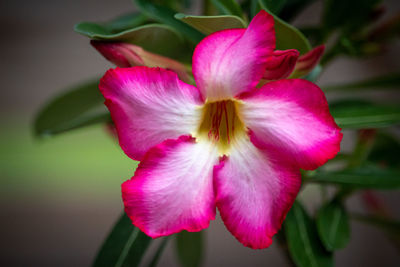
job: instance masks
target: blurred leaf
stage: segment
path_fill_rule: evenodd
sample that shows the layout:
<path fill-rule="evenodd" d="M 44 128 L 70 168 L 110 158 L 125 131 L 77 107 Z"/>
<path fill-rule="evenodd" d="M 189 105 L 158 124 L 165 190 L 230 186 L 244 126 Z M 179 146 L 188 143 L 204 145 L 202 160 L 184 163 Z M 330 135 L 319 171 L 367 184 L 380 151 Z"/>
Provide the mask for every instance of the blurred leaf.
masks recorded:
<path fill-rule="evenodd" d="M 250 18 L 253 18 L 261 9 L 259 2 L 259 0 L 250 0 Z"/>
<path fill-rule="evenodd" d="M 117 18 L 108 22 L 100 23 L 86 22 L 82 22 L 75 25 L 74 28 L 75 31 L 90 38 L 106 38 L 110 36 L 120 35 L 145 23 L 147 19 L 143 14 L 137 13 L 136 12 L 130 14 L 124 15 Z"/>
<path fill-rule="evenodd" d="M 182 231 L 176 235 L 177 254 L 180 262 L 183 267 L 197 267 L 201 265 L 202 258 L 203 254 L 203 232 L 192 232 Z"/>
<path fill-rule="evenodd" d="M 370 17 L 372 11 L 377 5 L 382 0 L 354 0 L 350 1 L 346 0 L 325 0 L 323 19 L 324 29 L 329 30 L 341 27 L 346 27 L 349 34 L 352 29 L 357 29 L 365 23 L 371 22 Z"/>
<path fill-rule="evenodd" d="M 400 169 L 400 159 L 399 155 L 400 147 L 400 143 L 398 139 L 391 135 L 384 133 L 379 132 L 375 138 L 375 142 L 373 147 L 368 158 L 368 160 L 375 162 L 381 165 L 385 165 L 394 168 Z"/>
<path fill-rule="evenodd" d="M 232 15 L 240 17 L 244 16 L 243 15 L 243 13 L 239 4 L 234 0 L 211 0 L 212 4 L 216 7 L 221 14 L 228 15 Z"/>
<path fill-rule="evenodd" d="M 245 22 L 240 18 L 236 16 L 225 15 L 221 16 L 195 16 L 187 15 L 180 13 L 175 15 L 175 19 L 176 18 L 193 27 L 194 28 L 207 35 L 220 30 L 235 28 L 245 28 L 246 26 Z"/>
<path fill-rule="evenodd" d="M 389 41 L 394 38 L 399 36 L 400 32 L 400 12 L 397 12 L 395 15 L 384 22 L 368 33 L 368 37 L 367 38 L 369 41 L 378 42 L 380 43 Z"/>
<path fill-rule="evenodd" d="M 53 99 L 46 105 L 44 107 L 35 118 L 34 127 L 34 132 L 36 136 L 42 137 L 49 136 L 66 131 L 85 126 L 97 123 L 112 121 L 103 103 L 104 99 L 98 88 L 99 81 L 95 80 L 81 85 Z"/>
<path fill-rule="evenodd" d="M 356 220 L 362 222 L 381 228 L 381 229 L 392 233 L 393 234 L 400 236 L 400 221 L 396 221 L 392 219 L 376 216 L 369 216 L 357 214 L 351 214 L 351 218 Z"/>
<path fill-rule="evenodd" d="M 259 1 L 263 4 L 261 5 L 265 7 L 269 10 L 274 14 L 278 15 L 280 11 L 281 11 L 284 6 L 286 2 L 286 0 L 261 0 Z"/>
<path fill-rule="evenodd" d="M 149 17 L 161 23 L 163 23 L 172 27 L 180 33 L 181 33 L 185 36 L 195 44 L 201 41 L 205 36 L 201 33 L 195 29 L 184 23 L 176 19 L 174 16 L 176 12 L 173 10 L 163 6 L 155 4 L 150 1 L 144 0 L 134 0 L 134 2 L 140 10 Z M 160 43 L 154 44 L 160 46 Z M 161 43 L 165 44 L 164 42 Z"/>
<path fill-rule="evenodd" d="M 93 23 L 89 24 L 85 23 L 80 23 L 75 26 L 75 31 L 96 40 L 119 41 L 134 44 L 142 47 L 146 50 L 155 53 L 174 58 L 180 58 L 180 56 L 184 50 L 184 41 L 181 35 L 173 28 L 169 26 L 161 24 L 149 24 L 129 29 L 119 32 L 110 34 L 103 31 Z"/>
<path fill-rule="evenodd" d="M 354 90 L 373 89 L 389 88 L 396 89 L 400 89 L 400 73 L 392 74 L 361 81 L 344 84 L 330 85 L 324 87 L 324 91 L 327 92 L 334 91 L 353 92 Z"/>
<path fill-rule="evenodd" d="M 331 113 L 335 119 L 336 123 L 342 128 L 375 128 L 386 127 L 399 124 L 400 122 L 400 107 L 388 106 L 373 104 L 366 101 L 360 100 L 342 100 L 330 104 L 330 109 Z"/>
<path fill-rule="evenodd" d="M 351 218 L 364 223 L 369 224 L 378 228 L 384 232 L 386 236 L 399 251 L 400 249 L 400 221 L 397 221 L 393 219 L 379 216 L 367 215 L 367 216 L 359 214 L 351 214 Z"/>
<path fill-rule="evenodd" d="M 284 226 L 290 254 L 296 265 L 300 267 L 310 267 L 333 266 L 333 259 L 332 254 L 326 251 L 318 238 L 317 230 L 314 222 L 306 212 L 300 203 L 296 201 L 287 215 Z"/>
<path fill-rule="evenodd" d="M 346 246 L 350 239 L 350 231 L 349 220 L 348 215 L 343 205 L 337 201 L 333 201 L 322 206 L 317 215 L 316 221 L 317 225 L 318 233 L 322 242 L 327 250 L 332 251 L 343 248 Z"/>
<path fill-rule="evenodd" d="M 370 164 L 369 165 L 365 164 L 362 167 L 333 172 L 323 171 L 317 171 L 308 177 L 307 181 L 314 182 L 335 184 L 340 185 L 344 187 L 361 188 L 389 189 L 396 189 L 400 187 L 400 171 L 391 169 L 386 169 L 377 167 Z"/>
<path fill-rule="evenodd" d="M 167 244 L 170 238 L 169 236 L 163 238 L 156 252 L 152 258 L 151 262 L 146 266 L 150 267 L 156 267 Z"/>
<path fill-rule="evenodd" d="M 290 21 L 305 8 L 311 4 L 312 3 L 316 1 L 317 0 L 286 0 L 284 6 L 279 14 L 279 17 L 286 21 Z"/>
<path fill-rule="evenodd" d="M 93 267 L 106 267 L 111 266 L 118 267 L 127 266 L 132 267 L 139 266 L 140 262 L 152 239 L 146 235 L 137 228 L 133 226 L 131 221 L 125 213 L 123 214 L 115 225 L 111 232 L 102 246 L 94 262 Z"/>
<path fill-rule="evenodd" d="M 301 32 L 296 28 L 287 23 L 279 18 L 268 10 L 268 8 L 264 5 L 263 1 L 259 0 L 260 6 L 274 17 L 275 24 L 276 40 L 276 49 L 280 50 L 293 49 L 297 49 L 301 54 L 305 54 L 307 52 L 311 50 L 311 46 L 309 42 Z"/>

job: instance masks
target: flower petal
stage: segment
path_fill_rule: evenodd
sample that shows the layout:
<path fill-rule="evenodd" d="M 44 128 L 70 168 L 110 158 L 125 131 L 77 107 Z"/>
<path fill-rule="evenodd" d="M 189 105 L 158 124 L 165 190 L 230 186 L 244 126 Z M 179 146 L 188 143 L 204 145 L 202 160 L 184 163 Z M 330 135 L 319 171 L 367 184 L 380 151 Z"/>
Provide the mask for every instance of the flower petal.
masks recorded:
<path fill-rule="evenodd" d="M 202 103 L 201 97 L 197 88 L 181 82 L 173 72 L 157 68 L 139 67 L 125 68 L 110 69 L 101 80 L 99 87 L 106 100 L 105 103 L 109 109 L 113 120 L 116 126 L 120 144 L 125 153 L 133 159 L 140 160 L 147 150 L 167 139 L 177 138 L 184 134 L 194 133 L 196 131 L 201 119 L 201 111 L 199 107 Z"/>
<path fill-rule="evenodd" d="M 182 136 L 176 140 L 167 140 L 149 150 L 136 171 L 134 177 L 122 184 L 122 195 L 127 215 L 131 218 L 133 224 L 148 235 L 154 238 L 172 234 L 184 230 L 192 232 L 199 231 L 208 227 L 209 221 L 215 219 L 215 203 L 212 178 L 213 167 L 218 161 L 217 149 L 212 143 L 202 142 L 197 142 L 191 136 Z"/>
<path fill-rule="evenodd" d="M 257 148 L 246 138 L 242 138 L 237 140 L 232 144 L 233 148 L 229 156 L 224 158 L 219 165 L 214 168 L 214 187 L 216 191 L 216 195 L 217 207 L 224 222 L 229 231 L 244 245 L 256 249 L 267 248 L 272 242 L 272 237 L 279 230 L 286 215 L 293 203 L 300 188 L 301 180 L 299 170 L 295 167 L 287 163 L 285 159 L 276 154 L 271 151 L 268 153 Z"/>
<path fill-rule="evenodd" d="M 193 72 L 197 85 L 206 100 L 213 101 L 230 98 L 240 93 L 251 89 L 255 87 L 264 73 L 267 59 L 272 53 L 275 47 L 275 41 L 274 22 L 273 17 L 264 11 L 260 11 L 251 22 L 247 29 L 232 29 L 220 31 L 212 34 L 202 40 L 196 48 L 193 57 Z"/>
<path fill-rule="evenodd" d="M 243 103 L 240 108 L 239 112 L 244 123 L 249 129 L 252 142 L 257 146 L 264 148 L 272 148 L 280 151 L 293 160 L 303 169 L 314 169 L 322 165 L 328 160 L 334 157 L 340 149 L 340 144 L 342 137 L 341 129 L 336 124 L 329 112 L 328 104 L 324 95 L 320 88 L 314 84 L 305 80 L 297 79 L 291 79 L 289 80 L 281 80 L 268 83 L 259 89 L 241 96 Z"/>
<path fill-rule="evenodd" d="M 290 78 L 298 78 L 303 76 L 307 74 L 314 69 L 314 68 L 319 62 L 322 56 L 325 49 L 325 45 L 320 45 L 311 50 L 305 54 L 299 57 L 294 70 L 292 74 L 291 73 Z"/>
<path fill-rule="evenodd" d="M 296 64 L 299 54 L 298 50 L 293 49 L 288 50 L 283 51 L 279 50 L 275 50 L 272 55 L 268 60 L 266 70 L 263 76 L 263 79 L 270 80 L 275 80 L 287 78 L 292 72 Z"/>
<path fill-rule="evenodd" d="M 120 42 L 112 42 L 92 40 L 91 43 L 93 47 L 108 60 L 115 64 L 116 66 L 121 67 L 142 66 L 155 67 L 159 67 L 171 70 L 177 73 L 179 78 L 183 81 L 188 82 L 189 78 L 185 66 L 181 63 L 172 59 L 149 52 L 143 49 L 142 47 L 131 44 Z"/>

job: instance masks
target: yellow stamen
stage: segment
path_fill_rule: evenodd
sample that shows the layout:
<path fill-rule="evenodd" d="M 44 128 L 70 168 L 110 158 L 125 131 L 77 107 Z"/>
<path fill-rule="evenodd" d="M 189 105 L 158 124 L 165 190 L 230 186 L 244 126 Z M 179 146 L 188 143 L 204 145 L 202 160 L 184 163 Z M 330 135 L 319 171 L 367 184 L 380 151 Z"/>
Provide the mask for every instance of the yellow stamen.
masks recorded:
<path fill-rule="evenodd" d="M 218 146 L 219 155 L 229 155 L 230 145 L 233 139 L 239 136 L 246 133 L 245 127 L 238 114 L 238 108 L 240 104 L 237 100 L 222 100 L 224 101 L 211 102 L 207 102 L 203 107 L 202 121 L 196 133 L 194 134 L 197 139 L 207 139 L 213 142 Z"/>

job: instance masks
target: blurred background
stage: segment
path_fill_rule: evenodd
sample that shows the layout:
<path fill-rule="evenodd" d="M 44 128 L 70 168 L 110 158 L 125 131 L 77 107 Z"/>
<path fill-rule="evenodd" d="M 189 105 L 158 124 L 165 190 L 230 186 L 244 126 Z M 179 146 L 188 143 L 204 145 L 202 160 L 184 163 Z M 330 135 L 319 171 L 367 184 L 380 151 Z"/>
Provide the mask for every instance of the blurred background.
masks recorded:
<path fill-rule="evenodd" d="M 100 77 L 111 65 L 89 45 L 88 39 L 73 32 L 73 25 L 81 21 L 104 21 L 133 10 L 133 4 L 128 0 L 109 1 L 105 0 L 58 0 L 14 1 L 0 0 L 0 72 L 1 78 L 0 121 L 1 126 L 0 137 L 0 266 L 89 266 L 103 240 L 120 214 L 123 207 L 120 194 L 120 184 L 131 177 L 136 163 L 127 158 L 102 126 L 94 126 L 60 135 L 52 139 L 34 140 L 31 127 L 35 114 L 46 101 L 71 86 L 92 78 Z M 204 266 L 285 266 L 289 264 L 276 245 L 266 250 L 253 250 L 243 247 L 224 227 L 218 218 L 206 231 L 206 246 Z M 352 221 L 352 240 L 347 247 L 336 254 L 336 266 L 400 266 L 400 254 L 379 229 Z M 321 86 L 337 82 L 355 81 L 400 70 L 400 43 L 397 39 L 381 56 L 364 60 L 340 59 L 329 65 L 318 83 Z M 319 22 L 322 6 L 317 2 L 305 10 L 296 21 L 296 25 Z M 386 191 L 378 194 L 385 200 L 395 217 L 400 219 L 399 192 Z M 176 257 L 173 250 L 174 242 L 170 242 L 158 266 L 177 266 Z M 386 14 L 383 18 L 389 17 L 400 11 L 400 2 L 396 0 L 385 0 Z M 381 101 L 397 101 L 399 94 L 380 94 L 375 92 L 370 94 L 362 93 L 367 97 L 373 97 Z M 312 188 L 301 194 L 311 208 L 318 195 Z M 351 149 L 353 132 L 346 132 L 342 150 Z M 362 210 L 362 204 L 356 196 L 349 199 L 351 210 Z"/>

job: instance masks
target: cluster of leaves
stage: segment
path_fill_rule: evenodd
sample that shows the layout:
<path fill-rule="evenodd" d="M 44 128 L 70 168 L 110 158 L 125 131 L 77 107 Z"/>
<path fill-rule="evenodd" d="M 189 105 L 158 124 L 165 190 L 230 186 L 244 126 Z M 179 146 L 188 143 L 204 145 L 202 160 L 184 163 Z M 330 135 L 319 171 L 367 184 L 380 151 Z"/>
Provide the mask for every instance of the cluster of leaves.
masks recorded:
<path fill-rule="evenodd" d="M 312 46 L 327 42 L 332 43 L 322 61 L 305 79 L 316 80 L 326 64 L 340 55 L 357 57 L 373 55 L 381 51 L 384 45 L 398 34 L 400 25 L 400 15 L 377 26 L 373 24 L 382 10 L 378 0 L 325 0 L 321 24 L 299 30 L 288 23 L 300 12 L 316 0 L 245 0 L 238 3 L 233 0 L 204 0 L 203 15 L 187 15 L 193 8 L 190 0 L 175 0 L 161 1 L 133 0 L 138 11 L 104 23 L 81 22 L 74 27 L 77 32 L 94 40 L 127 42 L 142 47 L 148 51 L 175 59 L 189 66 L 194 47 L 206 35 L 222 29 L 246 27 L 250 19 L 262 8 L 274 15 L 277 38 L 277 49 L 297 49 L 302 55 L 310 50 Z M 331 199 L 326 199 L 315 216 L 310 216 L 300 202 L 296 202 L 287 217 L 280 235 L 283 246 L 287 248 L 294 264 L 298 266 L 333 266 L 333 252 L 345 247 L 350 238 L 350 219 L 355 219 L 385 228 L 388 233 L 393 230 L 399 232 L 399 224 L 377 213 L 370 216 L 349 214 L 345 206 L 346 197 L 365 189 L 394 189 L 400 187 L 400 162 L 397 154 L 400 144 L 396 138 L 387 133 L 387 128 L 400 123 L 400 107 L 349 97 L 355 91 L 398 89 L 400 85 L 400 73 L 391 74 L 348 84 L 336 84 L 322 88 L 326 93 L 335 92 L 343 95 L 343 99 L 330 103 L 331 112 L 339 126 L 344 129 L 354 130 L 358 134 L 357 143 L 352 153 L 339 155 L 330 162 L 344 167 L 330 171 L 326 166 L 315 171 L 303 173 L 304 184 L 319 183 L 323 189 L 328 185 L 335 185 L 336 193 Z M 50 136 L 97 123 L 112 123 L 109 114 L 102 103 L 103 99 L 97 87 L 99 78 L 72 89 L 50 101 L 38 114 L 34 126 L 34 132 L 37 137 Z M 93 266 L 138 266 L 152 240 L 133 226 L 124 214 L 117 223 L 103 245 Z M 175 236 L 179 259 L 183 266 L 199 266 L 202 258 L 202 234 L 183 232 Z M 169 238 L 164 238 L 148 265 L 155 267 Z"/>

